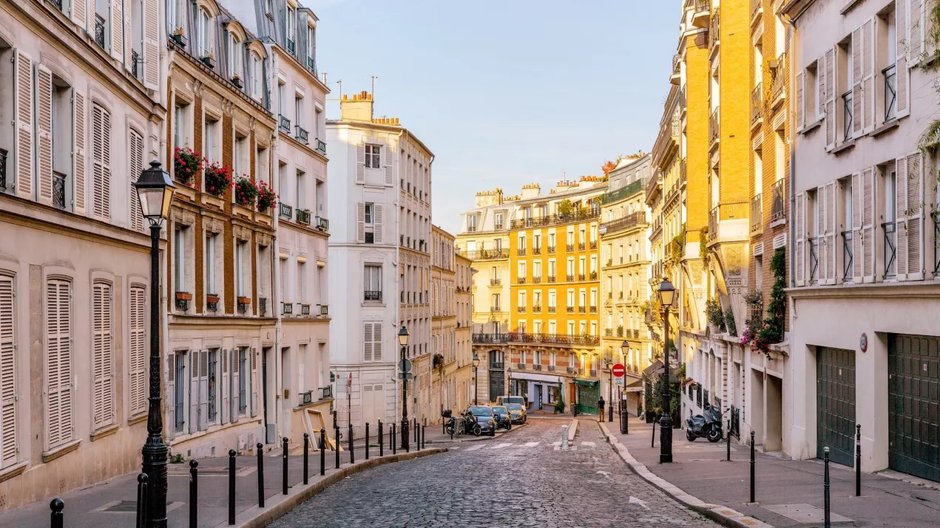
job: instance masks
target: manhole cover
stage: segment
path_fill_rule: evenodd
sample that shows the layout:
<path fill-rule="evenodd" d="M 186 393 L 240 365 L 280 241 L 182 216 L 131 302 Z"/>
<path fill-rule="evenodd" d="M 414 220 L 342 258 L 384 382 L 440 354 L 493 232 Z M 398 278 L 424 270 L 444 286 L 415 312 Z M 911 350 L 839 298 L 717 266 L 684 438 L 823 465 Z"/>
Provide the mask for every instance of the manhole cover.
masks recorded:
<path fill-rule="evenodd" d="M 824 521 L 824 511 L 820 508 L 804 503 L 799 504 L 769 505 L 762 506 L 767 510 L 801 523 L 820 523 Z M 831 521 L 835 523 L 852 522 L 849 518 L 834 513 L 830 513 Z"/>

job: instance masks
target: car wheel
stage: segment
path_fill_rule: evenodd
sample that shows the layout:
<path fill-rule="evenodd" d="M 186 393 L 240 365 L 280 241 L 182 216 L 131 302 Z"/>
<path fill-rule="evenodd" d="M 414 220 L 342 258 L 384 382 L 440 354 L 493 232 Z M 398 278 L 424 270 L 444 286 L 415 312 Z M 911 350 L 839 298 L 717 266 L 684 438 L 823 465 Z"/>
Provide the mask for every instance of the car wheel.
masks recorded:
<path fill-rule="evenodd" d="M 480 436 L 482 433 L 482 429 L 480 425 L 476 423 L 473 427 L 472 431 L 475 436 Z"/>

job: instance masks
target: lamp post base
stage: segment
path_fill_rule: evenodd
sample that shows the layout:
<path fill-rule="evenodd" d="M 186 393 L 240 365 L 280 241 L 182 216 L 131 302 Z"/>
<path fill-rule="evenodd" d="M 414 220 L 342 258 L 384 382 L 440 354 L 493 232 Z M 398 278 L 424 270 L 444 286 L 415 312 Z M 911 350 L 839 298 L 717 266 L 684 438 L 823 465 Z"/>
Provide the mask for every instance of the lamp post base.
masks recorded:
<path fill-rule="evenodd" d="M 668 414 L 664 414 L 660 422 L 660 440 L 661 446 L 660 463 L 671 463 L 673 460 L 672 445 L 672 421 Z"/>
<path fill-rule="evenodd" d="M 166 506 L 167 486 L 168 477 L 167 472 L 168 448 L 158 436 L 155 441 L 151 436 L 141 451 L 143 460 L 142 469 L 147 476 L 147 509 L 146 528 L 167 528 Z"/>
<path fill-rule="evenodd" d="M 405 451 L 409 451 L 409 424 L 407 419 L 403 419 L 401 423 L 401 446 Z"/>

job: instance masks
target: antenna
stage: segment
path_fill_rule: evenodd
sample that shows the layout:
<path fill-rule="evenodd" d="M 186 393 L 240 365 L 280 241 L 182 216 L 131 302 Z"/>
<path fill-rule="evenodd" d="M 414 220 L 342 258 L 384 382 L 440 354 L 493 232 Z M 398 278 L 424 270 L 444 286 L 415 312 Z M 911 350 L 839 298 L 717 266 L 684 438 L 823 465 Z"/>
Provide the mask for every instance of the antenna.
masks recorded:
<path fill-rule="evenodd" d="M 375 100 L 374 94 L 375 92 L 375 82 L 379 77 L 375 75 L 372 75 L 371 78 L 372 99 Z"/>
<path fill-rule="evenodd" d="M 342 85 L 343 81 L 341 79 L 337 81 L 336 80 L 336 84 L 339 86 L 339 99 L 342 100 L 343 94 L 342 89 Z"/>

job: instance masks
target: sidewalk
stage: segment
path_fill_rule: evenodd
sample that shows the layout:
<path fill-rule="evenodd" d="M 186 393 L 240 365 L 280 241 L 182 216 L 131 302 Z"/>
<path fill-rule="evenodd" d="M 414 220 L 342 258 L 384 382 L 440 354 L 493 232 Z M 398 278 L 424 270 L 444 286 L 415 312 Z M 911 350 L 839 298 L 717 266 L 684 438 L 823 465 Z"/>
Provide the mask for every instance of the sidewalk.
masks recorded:
<path fill-rule="evenodd" d="M 630 420 L 628 436 L 620 434 L 618 421 L 599 424 L 625 460 L 635 471 L 658 487 L 701 511 L 714 510 L 712 517 L 730 526 L 758 526 L 744 515 L 776 527 L 823 525 L 823 463 L 818 460 L 795 461 L 757 451 L 755 459 L 756 503 L 749 504 L 749 446 L 737 444 L 734 437 L 731 444 L 731 462 L 726 462 L 726 440 L 713 444 L 702 438 L 690 443 L 686 438 L 684 430 L 676 429 L 673 434 L 673 464 L 659 464 L 660 443 L 658 426 L 656 432 L 655 447 L 651 447 L 652 426 L 634 418 Z M 862 474 L 861 497 L 855 497 L 854 469 L 832 463 L 830 467 L 832 522 L 848 526 L 936 527 L 940 522 L 940 483 L 917 484 L 914 477 L 893 478 L 880 474 Z M 581 426 L 590 426 L 586 419 Z"/>

